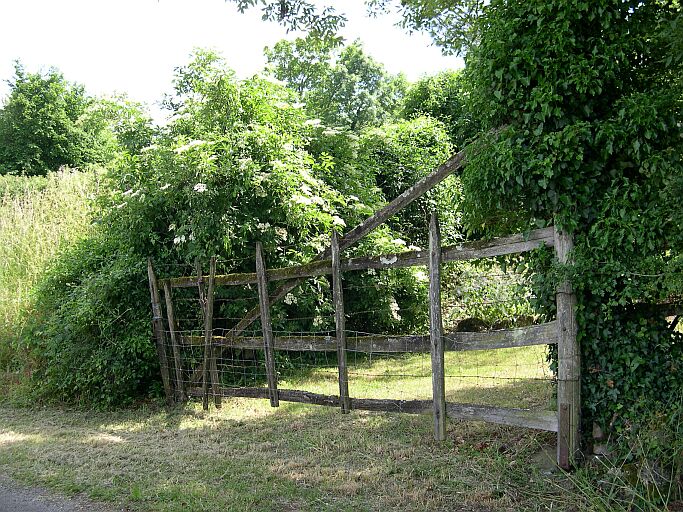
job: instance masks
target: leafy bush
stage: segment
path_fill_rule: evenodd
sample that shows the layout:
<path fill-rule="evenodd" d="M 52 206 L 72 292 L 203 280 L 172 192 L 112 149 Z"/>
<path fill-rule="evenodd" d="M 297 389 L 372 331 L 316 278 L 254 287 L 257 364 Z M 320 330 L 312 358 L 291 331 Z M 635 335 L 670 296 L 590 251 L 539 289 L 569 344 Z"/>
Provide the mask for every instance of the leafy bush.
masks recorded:
<path fill-rule="evenodd" d="M 435 169 L 451 155 L 452 147 L 442 123 L 433 119 L 422 117 L 365 131 L 361 136 L 358 159 L 360 168 L 367 174 L 374 177 L 376 185 L 388 200 L 394 199 L 420 179 Z M 415 201 L 389 221 L 389 226 L 394 230 L 403 234 L 409 244 L 426 247 L 428 240 L 428 225 L 431 212 L 437 209 L 441 214 L 442 229 L 446 240 L 451 239 L 460 232 L 456 213 L 459 205 L 459 186 L 456 178 L 448 178 L 444 183 Z"/>
<path fill-rule="evenodd" d="M 423 116 L 429 116 L 444 123 L 453 145 L 458 151 L 463 149 L 476 134 L 479 128 L 477 119 L 473 112 L 469 111 L 467 99 L 464 89 L 463 73 L 459 71 L 445 71 L 436 75 L 424 77 L 410 86 L 403 100 L 402 116 L 407 119 Z"/>
<path fill-rule="evenodd" d="M 36 389 L 40 397 L 109 405 L 122 405 L 147 391 L 159 371 L 155 347 L 149 340 L 150 319 L 140 308 L 149 300 L 149 292 L 145 288 L 147 264 L 133 253 L 117 252 L 123 247 L 100 234 L 83 241 L 68 249 L 50 270 L 49 275 L 37 288 L 36 317 L 30 340 L 33 358 L 33 376 L 39 384 Z"/>
<path fill-rule="evenodd" d="M 293 90 L 258 76 L 239 83 L 216 55 L 200 50 L 189 64 L 177 69 L 174 94 L 166 99 L 173 120 L 153 144 L 134 154 L 126 152 L 112 164 L 103 187 L 98 220 L 93 236 L 65 253 L 38 288 L 36 308 L 41 312 L 28 339 L 35 357 L 35 377 L 45 397 L 119 405 L 158 388 L 158 365 L 151 340 L 149 299 L 144 262 L 150 255 L 162 275 L 175 265 L 191 266 L 196 258 L 205 261 L 216 254 L 224 263 L 224 272 L 253 272 L 255 242 L 263 242 L 269 268 L 308 261 L 328 244 L 332 228 L 340 230 L 368 214 L 369 204 L 380 204 L 375 190 L 358 190 L 358 196 L 348 196 L 332 187 L 335 165 L 353 165 L 324 153 L 316 154 L 309 150 L 328 136 L 305 115 Z M 329 329 L 330 307 L 329 281 L 320 278 L 295 291 L 288 302 L 296 305 L 297 317 L 326 318 L 322 325 L 300 324 L 287 318 L 288 304 L 274 308 L 273 317 L 277 329 Z M 377 307 L 391 313 L 392 302 L 403 306 L 420 301 L 422 290 L 405 271 L 376 286 Z M 395 331 L 424 323 L 424 316 L 405 316 L 399 321 L 393 317 L 363 327 Z M 366 241 L 366 251 L 385 245 L 395 246 L 396 234 L 385 228 Z M 434 127 L 422 153 L 428 154 L 433 143 L 440 159 L 447 145 L 446 135 Z M 221 317 L 235 317 L 245 312 L 222 306 Z M 220 290 L 223 298 L 239 297 L 239 289 Z"/>

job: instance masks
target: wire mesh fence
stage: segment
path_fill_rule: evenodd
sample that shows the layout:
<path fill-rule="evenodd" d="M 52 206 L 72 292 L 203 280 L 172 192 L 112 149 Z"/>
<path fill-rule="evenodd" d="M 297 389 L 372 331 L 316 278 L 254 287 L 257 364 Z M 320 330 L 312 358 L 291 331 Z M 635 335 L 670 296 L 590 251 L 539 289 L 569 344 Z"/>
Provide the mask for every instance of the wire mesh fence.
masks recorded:
<path fill-rule="evenodd" d="M 354 399 L 431 400 L 433 391 L 429 336 L 429 270 L 424 264 L 407 268 L 371 268 L 344 272 L 342 283 L 346 324 L 346 357 L 350 396 Z M 199 280 L 197 265 L 161 265 L 157 271 L 164 285 L 167 277 L 188 276 L 193 285 L 181 287 L 162 286 L 164 316 L 164 338 L 169 377 L 175 384 L 176 394 L 201 396 L 205 377 L 208 395 L 250 394 L 248 390 L 261 389 L 255 396 L 267 397 L 268 379 L 263 329 L 259 317 L 237 333 L 234 328 L 259 305 L 258 285 L 215 286 L 209 338 L 206 329 L 206 300 L 201 300 L 208 282 L 208 267 L 205 263 Z M 307 278 L 282 298 L 277 295 L 279 281 L 269 282 L 268 287 L 278 390 L 302 391 L 335 397 L 339 395 L 339 369 L 331 276 L 324 275 Z M 471 350 L 461 342 L 445 348 L 444 369 L 446 399 L 450 402 L 543 410 L 552 407 L 553 377 L 548 364 L 546 345 L 536 345 L 501 349 Z M 529 325 L 535 322 L 529 302 L 532 298 L 528 277 L 494 264 L 479 266 L 466 262 L 450 262 L 443 265 L 442 311 L 446 336 L 450 333 L 471 332 L 483 333 Z M 254 273 L 254 261 L 217 259 L 216 274 Z M 204 373 L 203 366 L 207 349 L 211 368 Z"/>

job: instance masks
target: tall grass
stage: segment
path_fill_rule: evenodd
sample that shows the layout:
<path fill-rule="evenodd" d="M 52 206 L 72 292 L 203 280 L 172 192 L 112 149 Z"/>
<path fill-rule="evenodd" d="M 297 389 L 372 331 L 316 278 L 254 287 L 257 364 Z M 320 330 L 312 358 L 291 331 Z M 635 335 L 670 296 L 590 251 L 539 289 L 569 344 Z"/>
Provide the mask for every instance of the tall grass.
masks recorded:
<path fill-rule="evenodd" d="M 10 176 L 0 177 L 0 371 L 6 371 L 18 362 L 17 357 L 21 353 L 19 341 L 24 333 L 27 320 L 32 313 L 31 302 L 31 291 L 37 280 L 63 248 L 86 235 L 91 228 L 93 207 L 92 197 L 97 183 L 96 173 L 65 170 L 43 177 L 26 177 Z"/>

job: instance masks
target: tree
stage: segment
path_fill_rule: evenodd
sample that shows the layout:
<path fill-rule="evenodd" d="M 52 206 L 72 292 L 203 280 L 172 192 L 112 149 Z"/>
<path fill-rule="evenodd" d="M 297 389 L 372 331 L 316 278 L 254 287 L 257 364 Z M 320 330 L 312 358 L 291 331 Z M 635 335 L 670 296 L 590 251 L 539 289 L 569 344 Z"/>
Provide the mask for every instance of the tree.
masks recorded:
<path fill-rule="evenodd" d="M 264 52 L 271 72 L 278 80 L 282 80 L 302 97 L 308 92 L 320 87 L 325 78 L 331 72 L 333 53 L 341 46 L 338 42 L 319 38 L 310 35 L 304 38 L 298 38 L 293 41 L 283 40 L 278 42 L 271 48 L 265 47 Z"/>
<path fill-rule="evenodd" d="M 293 41 L 281 41 L 266 51 L 271 73 L 277 78 L 284 81 L 301 96 L 310 115 L 321 120 L 324 125 L 332 127 L 345 127 L 357 132 L 368 126 L 378 126 L 393 117 L 406 88 L 406 81 L 402 75 L 394 76 L 387 74 L 382 65 L 366 55 L 358 41 L 339 50 L 338 44 L 310 35 L 306 38 Z"/>
<path fill-rule="evenodd" d="M 142 106 L 131 102 L 123 97 L 108 99 L 98 99 L 88 96 L 81 85 L 70 83 L 54 68 L 44 74 L 26 72 L 20 62 L 15 62 L 15 77 L 9 82 L 10 93 L 6 103 L 0 111 L 0 174 L 11 173 L 33 175 L 43 175 L 62 166 L 77 167 L 110 161 L 120 149 L 135 152 L 149 143 L 152 131 L 150 118 L 145 114 Z"/>
<path fill-rule="evenodd" d="M 87 133 L 95 134 L 96 143 L 100 145 L 99 151 L 102 161 L 107 162 L 118 156 L 122 153 L 137 154 L 152 143 L 156 130 L 145 105 L 131 100 L 124 95 L 118 95 L 110 97 L 93 98 L 85 114 L 79 123 Z"/>
<path fill-rule="evenodd" d="M 401 113 L 402 117 L 411 118 L 427 115 L 444 123 L 456 150 L 464 148 L 467 144 L 479 131 L 476 116 L 468 110 L 468 104 L 464 89 L 463 73 L 459 71 L 444 71 L 436 75 L 422 78 L 410 86 L 403 101 L 403 105 Z"/>
<path fill-rule="evenodd" d="M 465 220 L 472 230 L 498 232 L 554 222 L 574 234 L 576 266 L 571 276 L 578 298 L 578 319 L 583 368 L 582 392 L 584 432 L 590 432 L 592 422 L 620 431 L 639 420 L 645 408 L 680 393 L 681 374 L 678 362 L 683 358 L 683 337 L 672 330 L 654 304 L 681 298 L 683 232 L 673 194 L 679 193 L 683 172 L 683 121 L 681 71 L 666 42 L 671 24 L 680 18 L 680 7 L 675 3 L 650 1 L 634 4 L 611 0 L 590 3 L 558 0 L 539 3 L 492 1 L 470 29 L 478 35 L 467 56 L 467 87 L 474 110 L 480 114 L 484 130 L 503 127 L 498 135 L 487 137 L 491 146 L 471 157 L 463 175 Z M 551 297 L 553 279 L 538 279 L 537 284 Z M 539 305 L 552 315 L 551 300 Z"/>
<path fill-rule="evenodd" d="M 38 73 L 27 73 L 19 62 L 15 62 L 15 78 L 9 82 L 10 92 L 6 105 L 0 112 L 0 172 L 7 173 L 44 174 L 62 165 L 79 166 L 97 158 L 93 153 L 91 136 L 78 124 L 90 104 L 82 86 L 68 83 L 60 73 L 53 69 L 49 70 L 44 76 Z"/>

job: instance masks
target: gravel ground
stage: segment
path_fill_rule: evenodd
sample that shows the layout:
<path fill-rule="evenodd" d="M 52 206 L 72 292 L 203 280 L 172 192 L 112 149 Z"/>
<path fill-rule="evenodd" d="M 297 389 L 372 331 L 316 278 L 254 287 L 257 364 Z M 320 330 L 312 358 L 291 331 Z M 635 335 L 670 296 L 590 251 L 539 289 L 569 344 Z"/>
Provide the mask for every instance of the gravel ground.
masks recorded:
<path fill-rule="evenodd" d="M 83 497 L 78 496 L 71 498 L 56 495 L 46 489 L 21 485 L 0 474 L 0 512 L 79 512 L 83 511 L 94 512 L 114 512 L 125 511 L 125 508 L 119 508 L 94 502 Z"/>

